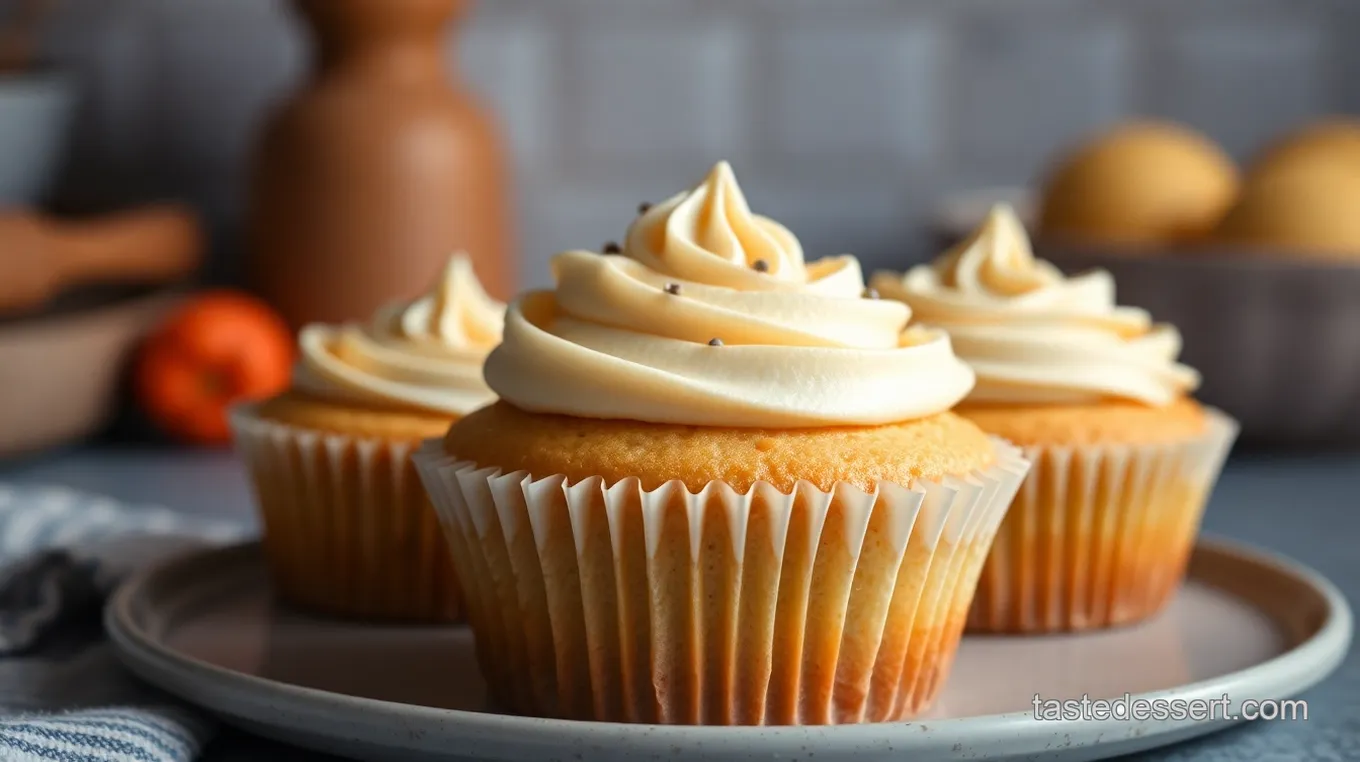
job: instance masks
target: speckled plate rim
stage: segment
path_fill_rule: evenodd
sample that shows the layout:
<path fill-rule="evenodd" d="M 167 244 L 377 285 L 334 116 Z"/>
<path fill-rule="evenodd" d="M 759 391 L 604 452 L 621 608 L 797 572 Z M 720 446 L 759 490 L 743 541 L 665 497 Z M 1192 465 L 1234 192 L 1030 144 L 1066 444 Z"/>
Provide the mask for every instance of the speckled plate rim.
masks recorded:
<path fill-rule="evenodd" d="M 1035 721 L 1027 711 L 947 720 L 820 727 L 707 727 L 640 725 L 554 720 L 416 706 L 349 696 L 287 684 L 225 669 L 167 649 L 139 621 L 137 606 L 145 607 L 148 588 L 167 578 L 186 579 L 196 571 L 241 561 L 241 556 L 260 553 L 254 543 L 192 554 L 137 574 L 121 586 L 105 608 L 105 626 L 117 653 L 127 667 L 142 678 L 245 729 L 290 743 L 355 758 L 450 760 L 474 757 L 486 760 L 603 760 L 660 757 L 670 760 L 759 758 L 802 759 L 814 755 L 838 760 L 903 759 L 907 754 L 915 762 L 964 759 L 1013 760 L 1035 756 L 1068 762 L 1106 758 L 1173 743 L 1227 727 L 1229 721 Z M 1216 699 L 1225 694 L 1234 697 L 1234 714 L 1243 698 L 1289 698 L 1320 682 L 1344 660 L 1352 636 L 1352 613 L 1340 590 L 1317 572 L 1283 556 L 1229 542 L 1200 540 L 1191 569 L 1212 569 L 1214 579 L 1268 576 L 1279 597 L 1313 596 L 1325 612 L 1311 631 L 1296 633 L 1299 644 L 1278 656 L 1236 672 L 1162 691 L 1137 694 L 1136 698 Z"/>

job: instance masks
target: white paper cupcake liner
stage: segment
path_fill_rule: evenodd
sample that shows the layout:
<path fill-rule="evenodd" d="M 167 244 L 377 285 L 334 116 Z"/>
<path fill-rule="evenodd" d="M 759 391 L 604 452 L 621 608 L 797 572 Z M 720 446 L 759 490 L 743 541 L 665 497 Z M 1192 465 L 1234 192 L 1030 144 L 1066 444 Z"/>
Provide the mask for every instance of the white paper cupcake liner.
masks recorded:
<path fill-rule="evenodd" d="M 457 621 L 460 612 L 459 593 L 445 538 L 409 457 L 416 443 L 314 431 L 260 418 L 250 405 L 233 411 L 231 418 L 235 445 L 249 468 L 263 525 L 263 543 L 275 589 L 287 601 L 317 612 L 350 617 L 421 622 Z"/>
<path fill-rule="evenodd" d="M 1097 445 L 1074 447 L 1028 447 L 1023 452 L 1033 465 L 995 539 L 979 582 L 968 622 L 970 632 L 1038 633 L 1092 629 L 1136 622 L 1158 612 L 1178 590 L 1210 494 L 1237 433 L 1237 423 L 1218 411 L 1210 409 L 1208 430 L 1201 436 L 1187 442 L 1151 445 Z"/>
<path fill-rule="evenodd" d="M 743 494 L 717 481 L 693 495 L 677 480 L 648 492 L 632 477 L 607 486 L 599 476 L 568 484 L 566 477 L 501 472 L 449 457 L 433 439 L 413 456 L 448 534 L 492 700 L 518 713 L 567 718 L 678 724 L 825 724 L 898 719 L 918 713 L 933 699 L 949 671 L 977 577 L 995 531 L 1028 467 L 1018 450 L 998 440 L 996 465 L 980 473 L 905 486 L 883 481 L 873 495 L 843 483 L 828 493 L 802 481 L 787 495 L 762 481 Z"/>

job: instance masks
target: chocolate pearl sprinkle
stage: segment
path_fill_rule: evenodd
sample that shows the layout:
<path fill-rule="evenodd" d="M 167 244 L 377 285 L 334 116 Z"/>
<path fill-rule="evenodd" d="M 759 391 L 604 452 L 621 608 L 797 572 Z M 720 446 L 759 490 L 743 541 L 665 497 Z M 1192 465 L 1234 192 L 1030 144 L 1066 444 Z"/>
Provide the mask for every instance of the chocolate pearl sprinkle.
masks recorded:
<path fill-rule="evenodd" d="M 870 288 L 866 288 L 863 293 L 863 297 L 867 299 L 879 299 L 880 296 L 876 289 Z"/>
<path fill-rule="evenodd" d="M 639 204 L 637 208 L 638 214 L 644 214 L 650 209 L 652 205 L 648 202 L 643 201 Z"/>
<path fill-rule="evenodd" d="M 679 295 L 681 291 L 680 285 L 676 283 L 668 283 L 664 289 L 666 293 L 673 295 Z"/>
<path fill-rule="evenodd" d="M 767 261 L 763 259 L 756 259 L 752 265 L 753 269 L 758 272 L 765 273 L 769 271 L 769 265 Z"/>
<path fill-rule="evenodd" d="M 723 346 L 723 343 L 721 339 L 715 337 L 708 342 L 709 346 Z"/>
<path fill-rule="evenodd" d="M 610 254 L 615 254 L 620 253 L 621 249 L 618 243 L 610 241 L 603 244 L 603 253 Z"/>

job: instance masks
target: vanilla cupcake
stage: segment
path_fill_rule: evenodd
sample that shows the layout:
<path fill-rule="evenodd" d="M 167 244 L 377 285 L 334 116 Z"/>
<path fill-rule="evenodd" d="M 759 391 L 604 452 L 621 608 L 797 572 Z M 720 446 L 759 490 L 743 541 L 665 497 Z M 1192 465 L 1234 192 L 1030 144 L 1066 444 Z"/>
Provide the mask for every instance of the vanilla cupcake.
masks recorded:
<path fill-rule="evenodd" d="M 518 713 L 611 721 L 683 724 L 819 724 L 901 719 L 924 709 L 945 681 L 989 542 L 1027 466 L 1015 450 L 947 411 L 972 388 L 973 376 L 941 333 L 903 330 L 910 313 L 903 304 L 866 298 L 859 263 L 848 255 L 805 264 L 798 239 L 778 222 L 752 214 L 728 165 L 722 163 L 697 187 L 647 209 L 631 226 L 620 254 L 567 251 L 553 261 L 557 289 L 523 294 L 508 311 L 504 343 L 488 359 L 485 376 L 502 401 L 469 415 L 416 453 L 415 460 L 449 531 L 485 676 L 495 701 Z"/>
<path fill-rule="evenodd" d="M 1040 632 L 1089 629 L 1138 621 L 1160 610 L 1179 586 L 1208 496 L 1237 431 L 1236 424 L 1218 411 L 1202 407 L 1190 397 L 1200 381 L 1197 372 L 1176 362 L 1182 340 L 1173 326 L 1154 323 L 1144 310 L 1115 305 L 1113 278 L 1102 270 L 1067 278 L 1049 263 L 1035 258 L 1022 225 L 1007 207 L 996 207 L 976 233 L 933 263 L 902 274 L 878 273 L 872 283 L 882 295 L 910 304 L 917 322 L 948 331 L 958 354 L 976 370 L 977 384 L 956 411 L 988 432 L 1020 445 L 1034 466 L 999 532 L 979 584 L 969 623 L 977 631 Z"/>
<path fill-rule="evenodd" d="M 1360 173 L 1360 121 L 1352 117 L 1328 117 L 1310 123 L 1285 134 L 1268 144 L 1250 165 L 1246 179 L 1248 185 L 1259 184 L 1275 177 L 1305 175 L 1317 171 L 1326 174 L 1339 170 L 1353 174 Z"/>
<path fill-rule="evenodd" d="M 252 476 L 263 525 L 263 542 L 274 584 L 282 598 L 313 611 L 352 617 L 433 622 L 459 619 L 460 597 L 446 542 L 408 456 L 421 439 L 440 435 L 461 416 L 496 399 L 482 378 L 482 362 L 501 337 L 505 306 L 486 296 L 465 255 L 453 256 L 429 293 L 411 302 L 392 304 L 363 325 L 308 325 L 300 333 L 301 359 L 291 389 L 274 399 L 235 410 L 232 419 L 235 442 Z"/>
<path fill-rule="evenodd" d="M 1044 181 L 1035 226 L 1041 238 L 1061 238 L 1138 247 L 1153 251 L 1168 245 L 1202 240 L 1214 227 L 1234 201 L 1239 189 L 1239 172 L 1229 155 L 1207 137 L 1182 125 L 1157 121 L 1135 121 L 1117 125 L 1083 142 L 1060 159 Z"/>
<path fill-rule="evenodd" d="M 1300 259 L 1342 263 L 1360 260 L 1360 215 L 1354 213 L 1360 201 L 1360 162 L 1349 161 L 1343 156 L 1334 157 L 1330 163 L 1317 155 L 1281 153 L 1281 158 L 1250 179 L 1239 198 L 1214 233 L 1214 239 L 1220 243 L 1248 251 L 1257 250 Z"/>

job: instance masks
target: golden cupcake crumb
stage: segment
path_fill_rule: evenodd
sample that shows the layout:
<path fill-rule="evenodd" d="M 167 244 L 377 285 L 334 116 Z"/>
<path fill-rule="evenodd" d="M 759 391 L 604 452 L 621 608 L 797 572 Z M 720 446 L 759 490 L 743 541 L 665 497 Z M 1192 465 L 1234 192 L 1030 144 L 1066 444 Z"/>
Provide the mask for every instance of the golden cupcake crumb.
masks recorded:
<path fill-rule="evenodd" d="M 261 403 L 255 413 L 264 419 L 296 427 L 332 433 L 397 440 L 419 440 L 443 436 L 455 418 L 445 414 L 414 410 L 381 409 L 350 403 L 339 403 L 294 390 Z"/>
<path fill-rule="evenodd" d="M 786 492 L 803 479 L 826 491 L 842 480 L 869 492 L 880 479 L 908 485 L 920 478 L 937 480 L 947 475 L 961 475 L 990 467 L 995 459 L 992 441 L 975 425 L 951 413 L 886 426 L 780 430 L 702 427 L 528 413 L 501 401 L 466 416 L 449 430 L 444 449 L 451 455 L 508 472 L 524 470 L 535 476 L 563 474 L 573 483 L 598 475 L 609 485 L 636 475 L 645 489 L 653 489 L 674 478 L 696 493 L 712 480 L 721 480 L 742 493 L 760 480 Z"/>
<path fill-rule="evenodd" d="M 966 403 L 955 409 L 957 413 L 975 423 L 986 432 L 1006 439 L 1020 446 L 1077 446 L 1108 443 L 1141 444 L 1182 441 L 1194 438 L 1205 432 L 1208 422 L 1205 410 L 1193 399 L 1183 398 L 1165 407 L 1154 407 L 1135 402 L 1113 401 L 1082 405 L 987 405 Z"/>

